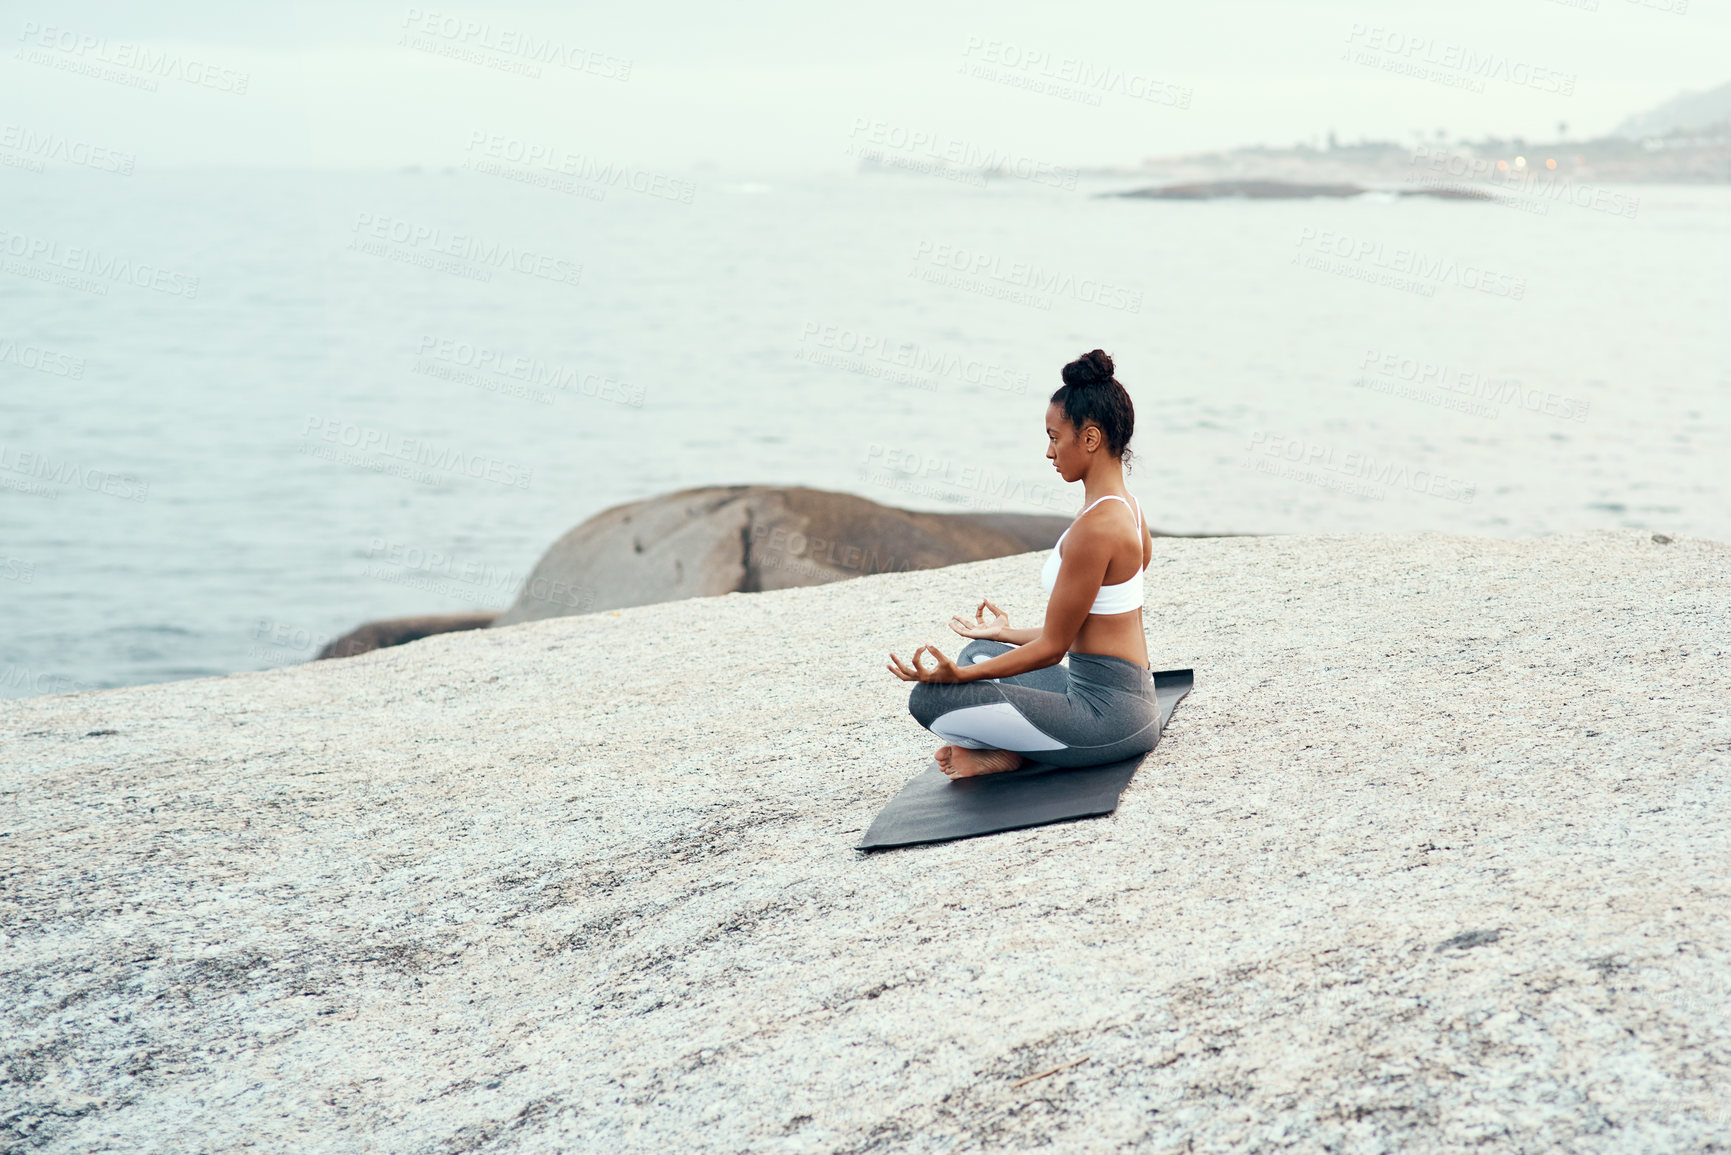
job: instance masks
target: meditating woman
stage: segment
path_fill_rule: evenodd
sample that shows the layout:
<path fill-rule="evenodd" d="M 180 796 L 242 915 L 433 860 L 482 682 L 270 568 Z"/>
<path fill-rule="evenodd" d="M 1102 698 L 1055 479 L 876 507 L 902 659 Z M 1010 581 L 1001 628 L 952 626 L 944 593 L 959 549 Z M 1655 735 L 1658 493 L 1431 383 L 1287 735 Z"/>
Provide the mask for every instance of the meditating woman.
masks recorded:
<path fill-rule="evenodd" d="M 955 663 L 929 644 L 915 650 L 910 665 L 891 653 L 888 669 L 903 681 L 915 682 L 908 708 L 918 722 L 946 742 L 935 753 L 939 766 L 953 779 L 1013 770 L 1028 760 L 1066 767 L 1110 763 L 1152 750 L 1159 738 L 1159 714 L 1142 625 L 1143 575 L 1154 548 L 1139 507 L 1124 485 L 1124 460 L 1135 421 L 1130 396 L 1115 379 L 1112 359 L 1098 348 L 1064 367 L 1061 386 L 1052 396 L 1046 413 L 1047 457 L 1066 482 L 1083 482 L 1086 504 L 1046 561 L 1041 578 L 1050 600 L 1040 629 L 1016 629 L 988 598 L 976 610 L 973 622 L 953 617 L 950 628 L 970 640 Z M 924 666 L 921 654 L 929 654 L 935 665 Z"/>

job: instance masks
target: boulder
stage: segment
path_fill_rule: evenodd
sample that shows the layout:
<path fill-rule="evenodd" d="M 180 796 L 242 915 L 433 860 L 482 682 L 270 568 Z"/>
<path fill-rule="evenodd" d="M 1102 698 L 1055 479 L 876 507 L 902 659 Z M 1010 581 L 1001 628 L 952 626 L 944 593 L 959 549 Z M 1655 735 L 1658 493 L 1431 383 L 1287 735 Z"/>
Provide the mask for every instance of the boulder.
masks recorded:
<path fill-rule="evenodd" d="M 558 540 L 539 561 L 513 605 L 492 624 L 498 625 L 703 596 L 817 585 L 871 574 L 928 569 L 1050 548 L 1070 522 L 1067 517 L 1005 513 L 931 513 L 888 507 L 851 494 L 796 487 L 730 486 L 692 489 L 615 507 L 585 521 Z"/>
<path fill-rule="evenodd" d="M 335 639 L 322 648 L 315 659 L 349 657 L 375 650 L 403 644 L 437 634 L 485 628 L 494 622 L 497 616 L 495 612 L 470 612 L 450 614 L 414 616 L 366 623 Z"/>

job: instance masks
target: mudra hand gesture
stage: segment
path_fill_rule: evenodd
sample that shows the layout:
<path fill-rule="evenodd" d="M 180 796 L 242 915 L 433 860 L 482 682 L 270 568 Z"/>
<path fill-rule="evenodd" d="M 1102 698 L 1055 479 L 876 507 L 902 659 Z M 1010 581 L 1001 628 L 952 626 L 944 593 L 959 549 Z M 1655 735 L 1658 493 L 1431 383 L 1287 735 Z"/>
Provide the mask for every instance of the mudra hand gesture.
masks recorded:
<path fill-rule="evenodd" d="M 959 615 L 953 616 L 949 624 L 951 629 L 962 636 L 970 639 L 1001 640 L 1002 633 L 1010 628 L 1010 621 L 1007 615 L 987 599 L 982 601 L 976 610 L 975 621 L 971 623 Z M 988 609 L 994 616 L 992 621 L 988 622 L 984 616 Z"/>
<path fill-rule="evenodd" d="M 887 669 L 902 681 L 912 682 L 956 683 L 962 680 L 959 668 L 948 658 L 933 646 L 923 645 L 914 651 L 911 665 L 905 663 L 892 652 Z M 929 653 L 937 664 L 928 670 L 921 662 L 921 653 Z"/>

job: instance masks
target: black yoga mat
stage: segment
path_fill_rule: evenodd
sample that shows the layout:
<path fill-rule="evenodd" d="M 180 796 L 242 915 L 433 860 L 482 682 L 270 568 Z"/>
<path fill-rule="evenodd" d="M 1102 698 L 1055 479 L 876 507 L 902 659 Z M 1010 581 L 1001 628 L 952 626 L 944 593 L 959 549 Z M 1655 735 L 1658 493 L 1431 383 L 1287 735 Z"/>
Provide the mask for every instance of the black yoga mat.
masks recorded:
<path fill-rule="evenodd" d="M 877 814 L 858 849 L 875 850 L 964 838 L 1111 813 L 1146 755 L 1106 765 L 1065 769 L 1036 763 L 1005 773 L 951 781 L 934 762 L 914 778 Z M 1193 670 L 1160 671 L 1154 674 L 1162 731 L 1179 702 L 1194 686 Z"/>

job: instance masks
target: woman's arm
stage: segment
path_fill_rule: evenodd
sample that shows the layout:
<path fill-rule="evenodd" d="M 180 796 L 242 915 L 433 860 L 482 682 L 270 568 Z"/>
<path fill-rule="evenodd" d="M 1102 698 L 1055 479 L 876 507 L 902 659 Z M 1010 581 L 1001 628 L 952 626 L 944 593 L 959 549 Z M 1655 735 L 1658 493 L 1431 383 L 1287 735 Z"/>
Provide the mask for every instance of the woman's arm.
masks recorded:
<path fill-rule="evenodd" d="M 1008 677 L 1060 663 L 1083 625 L 1100 590 L 1111 559 L 1111 543 L 1106 535 L 1083 522 L 1075 524 L 1065 543 L 1062 566 L 1047 608 L 1044 623 L 1039 631 L 1013 631 L 1034 635 L 1007 653 L 964 667 L 958 667 L 934 647 L 922 645 L 913 655 L 913 669 L 892 654 L 891 672 L 903 679 L 963 683 L 972 681 Z M 937 663 L 937 670 L 920 670 L 920 654 L 929 650 Z"/>
<path fill-rule="evenodd" d="M 1040 635 L 1040 629 L 1015 629 L 1010 626 L 1008 616 L 988 599 L 983 599 L 977 608 L 974 622 L 969 622 L 958 614 L 952 617 L 949 628 L 965 638 L 996 641 L 1019 646 L 1032 641 Z M 988 622 L 984 616 L 989 609 L 994 619 Z"/>
<path fill-rule="evenodd" d="M 1035 641 L 1042 633 L 1042 629 L 1022 628 L 1018 629 L 1006 628 L 998 633 L 993 640 L 1001 641 L 1014 646 L 1021 646 Z"/>

